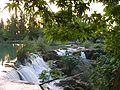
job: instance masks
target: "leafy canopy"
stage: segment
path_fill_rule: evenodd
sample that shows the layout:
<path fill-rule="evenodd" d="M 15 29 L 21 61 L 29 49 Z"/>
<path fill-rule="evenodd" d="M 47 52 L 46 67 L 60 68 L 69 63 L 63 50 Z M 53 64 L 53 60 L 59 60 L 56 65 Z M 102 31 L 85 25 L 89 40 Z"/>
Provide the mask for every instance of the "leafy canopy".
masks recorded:
<path fill-rule="evenodd" d="M 87 39 L 89 36 L 91 32 L 91 31 L 87 29 L 91 26 L 89 24 L 84 22 L 82 19 L 83 16 L 84 18 L 85 12 L 85 11 L 89 9 L 89 2 L 87 2 L 83 0 L 48 0 L 50 1 L 42 0 L 10 0 L 11 2 L 7 4 L 8 9 L 11 10 L 14 8 L 15 8 L 15 11 L 18 6 L 19 10 L 22 10 L 28 14 L 32 14 L 35 18 L 41 18 L 39 22 L 43 25 L 45 34 L 48 40 L 60 40 L 64 41 L 69 40 L 73 40 L 77 38 L 83 37 L 83 39 Z M 54 4 L 60 9 L 57 13 L 52 11 L 48 3 Z M 82 34 L 83 32 L 84 34 L 84 35 Z M 15 14 L 17 14 L 16 12 Z M 21 8 L 23 9 L 20 9 Z"/>

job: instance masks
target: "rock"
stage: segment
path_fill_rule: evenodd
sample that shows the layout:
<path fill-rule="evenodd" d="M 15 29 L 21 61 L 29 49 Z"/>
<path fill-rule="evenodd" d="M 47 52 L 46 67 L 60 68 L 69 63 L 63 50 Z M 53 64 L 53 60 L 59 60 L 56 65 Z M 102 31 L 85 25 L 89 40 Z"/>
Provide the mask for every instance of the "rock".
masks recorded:
<path fill-rule="evenodd" d="M 31 84 L 26 82 L 20 81 L 12 81 L 4 80 L 0 80 L 0 90 L 43 90 L 41 89 L 40 88 L 38 85 Z"/>
<path fill-rule="evenodd" d="M 63 90 L 74 90 L 74 88 L 67 86 L 66 87 L 65 86 Z"/>
<path fill-rule="evenodd" d="M 84 50 L 87 60 L 88 59 L 96 60 L 100 55 L 105 55 L 105 52 L 103 50 L 99 49 L 88 49 Z"/>
<path fill-rule="evenodd" d="M 60 59 L 60 55 L 59 57 L 55 51 L 49 51 L 49 52 L 43 55 L 43 57 L 44 61 L 53 60 L 59 60 Z"/>
<path fill-rule="evenodd" d="M 84 79 L 84 82 L 81 78 L 81 74 L 77 74 L 72 76 L 67 77 L 63 80 L 61 80 L 58 84 L 57 82 L 57 86 L 61 86 L 64 87 L 64 90 L 94 90 L 92 85 L 86 81 Z"/>
<path fill-rule="evenodd" d="M 78 52 L 73 52 L 73 55 L 80 55 L 81 51 L 76 51 Z"/>
<path fill-rule="evenodd" d="M 95 54 L 95 50 L 87 49 L 88 50 L 84 50 L 85 54 L 87 59 L 91 59 L 93 55 L 94 52 Z"/>
<path fill-rule="evenodd" d="M 76 83 L 77 84 L 76 87 L 80 87 L 84 89 L 82 90 L 94 90 L 93 87 L 93 86 L 86 82 L 77 80 Z"/>
<path fill-rule="evenodd" d="M 54 64 L 56 65 L 56 68 L 63 68 L 63 63 L 64 65 L 63 61 L 59 60 L 56 60 Z"/>
<path fill-rule="evenodd" d="M 74 68 L 73 69 L 71 73 L 72 75 L 76 74 L 81 73 L 86 69 L 83 65 L 78 65 Z"/>
<path fill-rule="evenodd" d="M 100 55 L 97 51 L 95 54 L 94 52 L 91 58 L 92 60 L 96 60 L 99 56 L 100 58 Z"/>
<path fill-rule="evenodd" d="M 65 87 L 68 83 L 64 80 L 63 80 L 59 82 L 58 85 L 58 86 L 62 86 Z"/>
<path fill-rule="evenodd" d="M 86 90 L 81 87 L 76 87 L 75 90 Z"/>

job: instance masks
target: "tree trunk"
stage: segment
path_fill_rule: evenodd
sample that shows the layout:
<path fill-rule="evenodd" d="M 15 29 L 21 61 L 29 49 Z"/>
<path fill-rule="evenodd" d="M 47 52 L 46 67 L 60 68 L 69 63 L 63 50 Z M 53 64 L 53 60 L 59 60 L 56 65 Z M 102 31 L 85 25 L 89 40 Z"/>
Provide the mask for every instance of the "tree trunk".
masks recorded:
<path fill-rule="evenodd" d="M 118 69 L 118 74 L 113 81 L 113 84 L 111 88 L 109 89 L 112 90 L 120 90 L 120 66 Z"/>

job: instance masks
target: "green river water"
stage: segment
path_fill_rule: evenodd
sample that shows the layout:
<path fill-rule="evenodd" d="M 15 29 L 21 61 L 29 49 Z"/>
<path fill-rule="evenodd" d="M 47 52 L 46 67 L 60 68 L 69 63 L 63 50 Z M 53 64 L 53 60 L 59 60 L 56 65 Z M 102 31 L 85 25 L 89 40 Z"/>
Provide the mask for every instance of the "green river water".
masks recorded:
<path fill-rule="evenodd" d="M 5 59 L 5 55 L 6 56 L 11 60 L 15 58 L 16 56 L 16 49 L 14 45 L 12 44 L 0 44 L 0 60 Z"/>

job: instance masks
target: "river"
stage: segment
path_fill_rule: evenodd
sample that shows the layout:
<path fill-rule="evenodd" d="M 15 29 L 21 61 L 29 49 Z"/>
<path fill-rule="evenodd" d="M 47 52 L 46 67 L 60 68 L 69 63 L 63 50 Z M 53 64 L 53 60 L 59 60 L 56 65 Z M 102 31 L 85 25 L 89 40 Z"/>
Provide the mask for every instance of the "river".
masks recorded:
<path fill-rule="evenodd" d="M 0 60 L 9 60 L 7 61 L 14 59 L 16 56 L 16 49 L 15 45 L 11 44 L 0 44 Z"/>

